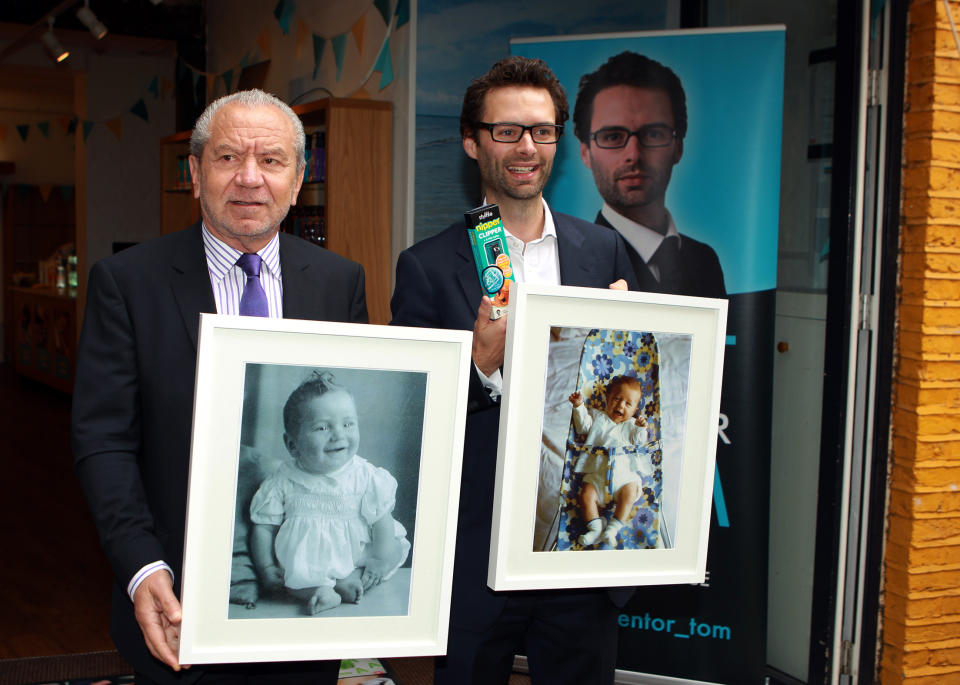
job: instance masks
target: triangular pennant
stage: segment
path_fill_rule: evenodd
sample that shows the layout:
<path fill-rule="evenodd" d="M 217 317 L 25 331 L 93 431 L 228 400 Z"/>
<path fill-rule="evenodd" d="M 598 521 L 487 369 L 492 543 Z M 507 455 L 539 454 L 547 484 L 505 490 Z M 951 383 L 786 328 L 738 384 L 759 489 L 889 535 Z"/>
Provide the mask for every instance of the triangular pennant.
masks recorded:
<path fill-rule="evenodd" d="M 74 117 L 70 119 L 67 130 L 67 135 L 74 135 L 76 131 L 79 121 L 77 117 Z"/>
<path fill-rule="evenodd" d="M 118 141 L 122 139 L 122 120 L 119 116 L 105 122 L 105 123 L 109 130 L 114 134 Z"/>
<path fill-rule="evenodd" d="M 392 58 L 390 50 L 390 42 L 389 37 L 385 42 L 374 66 L 374 71 L 381 71 L 381 80 L 379 86 L 379 91 L 388 86 L 394 79 L 394 72 L 392 62 Z"/>
<path fill-rule="evenodd" d="M 270 40 L 267 28 L 264 28 L 257 39 L 256 43 L 264 57 L 269 58 L 270 56 Z"/>
<path fill-rule="evenodd" d="M 149 115 L 145 104 L 142 98 L 141 98 L 130 108 L 130 112 L 144 120 L 145 122 L 149 122 Z"/>
<path fill-rule="evenodd" d="M 274 14 L 279 24 L 284 35 L 289 35 L 290 31 L 290 25 L 295 9 L 295 4 L 294 0 L 279 0 L 274 9 Z"/>
<path fill-rule="evenodd" d="M 69 128 L 70 122 L 70 118 L 63 116 L 65 117 L 58 117 L 56 120 L 57 127 L 65 133 L 63 134 L 70 134 Z"/>
<path fill-rule="evenodd" d="M 169 79 L 165 78 L 161 78 L 161 96 L 165 98 L 169 94 L 175 92 L 175 82 Z"/>
<path fill-rule="evenodd" d="M 191 69 L 190 71 L 192 79 L 193 89 L 195 91 L 197 90 L 199 81 L 201 77 L 199 73 Z"/>
<path fill-rule="evenodd" d="M 337 71 L 336 80 L 339 82 L 341 78 L 343 66 L 347 34 L 345 33 L 333 38 L 331 42 L 333 47 Z"/>
<path fill-rule="evenodd" d="M 46 204 L 49 198 L 51 192 L 53 188 L 53 184 L 44 183 L 36 185 L 39 191 L 44 204 Z"/>
<path fill-rule="evenodd" d="M 227 69 L 222 75 L 223 80 L 225 85 L 226 93 L 228 94 L 232 92 L 233 69 Z"/>
<path fill-rule="evenodd" d="M 374 6 L 379 12 L 385 24 L 389 25 L 390 21 L 390 0 L 374 0 Z"/>
<path fill-rule="evenodd" d="M 86 141 L 91 132 L 95 122 L 89 121 L 83 121 L 83 137 L 84 141 Z"/>
<path fill-rule="evenodd" d="M 73 195 L 74 191 L 74 185 L 61 185 L 56 187 L 57 188 L 61 196 L 65 201 L 69 201 Z"/>
<path fill-rule="evenodd" d="M 326 39 L 315 34 L 313 36 L 314 60 L 315 64 L 314 65 L 313 78 L 316 79 L 318 71 L 320 67 L 322 56 L 326 41 Z"/>
<path fill-rule="evenodd" d="M 247 67 L 251 62 L 250 52 L 246 52 L 239 62 L 239 66 L 241 70 Z"/>
<path fill-rule="evenodd" d="M 18 132 L 23 142 L 26 142 L 30 127 L 29 124 L 16 125 L 16 127 Z"/>
<path fill-rule="evenodd" d="M 351 30 L 359 53 L 362 55 L 363 51 L 364 26 L 365 24 L 365 15 L 361 15 L 357 21 L 354 24 Z"/>
<path fill-rule="evenodd" d="M 26 200 L 33 188 L 33 186 L 26 184 L 16 184 L 16 189 L 19 196 L 21 200 Z"/>
<path fill-rule="evenodd" d="M 49 138 L 50 123 L 47 121 L 36 122 L 37 127 L 40 131 L 46 140 Z"/>
<path fill-rule="evenodd" d="M 350 98 L 355 99 L 371 99 L 371 96 L 363 86 L 349 96 Z"/>
<path fill-rule="evenodd" d="M 301 19 L 298 19 L 297 26 L 297 32 L 295 46 L 295 57 L 298 62 L 301 58 L 302 60 L 304 46 L 309 33 L 309 29 L 305 22 Z"/>
<path fill-rule="evenodd" d="M 152 93 L 155 97 L 159 97 L 159 76 L 154 76 L 150 82 L 148 86 L 148 91 Z"/>
<path fill-rule="evenodd" d="M 396 9 L 395 11 L 397 18 L 396 28 L 398 29 L 410 21 L 410 4 L 409 0 L 398 0 Z"/>

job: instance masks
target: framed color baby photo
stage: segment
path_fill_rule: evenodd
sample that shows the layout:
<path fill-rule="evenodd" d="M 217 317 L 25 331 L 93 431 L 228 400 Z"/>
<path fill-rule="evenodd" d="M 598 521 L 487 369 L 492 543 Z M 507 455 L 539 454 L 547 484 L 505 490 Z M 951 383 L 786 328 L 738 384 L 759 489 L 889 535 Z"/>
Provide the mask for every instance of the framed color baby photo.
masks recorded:
<path fill-rule="evenodd" d="M 471 337 L 468 332 L 212 315 L 201 316 L 182 595 L 181 664 L 424 655 L 443 654 L 446 645 Z"/>
<path fill-rule="evenodd" d="M 495 590 L 535 589 L 703 582 L 712 498 L 726 322 L 726 300 L 559 286 L 520 285 L 513 297 L 508 321 L 495 500 L 488 583 Z"/>

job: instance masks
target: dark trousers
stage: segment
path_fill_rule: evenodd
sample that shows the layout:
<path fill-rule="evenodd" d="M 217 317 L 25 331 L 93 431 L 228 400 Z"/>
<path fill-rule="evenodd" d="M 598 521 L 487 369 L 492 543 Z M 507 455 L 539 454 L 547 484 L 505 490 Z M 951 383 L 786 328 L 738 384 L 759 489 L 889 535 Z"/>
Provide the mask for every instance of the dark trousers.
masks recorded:
<path fill-rule="evenodd" d="M 504 685 L 508 682 L 515 654 L 526 654 L 532 682 L 536 685 L 609 685 L 614 682 L 617 647 L 617 609 L 604 591 L 565 593 L 552 592 L 515 594 L 509 597 L 502 613 L 492 626 L 472 631 L 468 619 L 451 626 L 446 656 L 435 660 L 435 685 Z"/>

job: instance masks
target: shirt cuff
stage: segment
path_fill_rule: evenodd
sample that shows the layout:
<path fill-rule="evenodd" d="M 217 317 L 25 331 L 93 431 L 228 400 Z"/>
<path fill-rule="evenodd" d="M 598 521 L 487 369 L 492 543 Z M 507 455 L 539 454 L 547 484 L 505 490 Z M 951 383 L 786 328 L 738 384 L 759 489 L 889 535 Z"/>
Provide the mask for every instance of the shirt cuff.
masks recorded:
<path fill-rule="evenodd" d="M 501 371 L 498 369 L 489 377 L 482 372 L 476 364 L 474 364 L 478 376 L 482 384 L 487 391 L 492 400 L 497 400 L 502 394 L 503 379 Z"/>
<path fill-rule="evenodd" d="M 147 564 L 141 568 L 133 577 L 128 584 L 127 589 L 127 593 L 132 602 L 137 589 L 141 583 L 150 575 L 161 570 L 166 570 L 170 575 L 171 579 L 174 579 L 174 574 L 170 566 L 161 560 Z"/>

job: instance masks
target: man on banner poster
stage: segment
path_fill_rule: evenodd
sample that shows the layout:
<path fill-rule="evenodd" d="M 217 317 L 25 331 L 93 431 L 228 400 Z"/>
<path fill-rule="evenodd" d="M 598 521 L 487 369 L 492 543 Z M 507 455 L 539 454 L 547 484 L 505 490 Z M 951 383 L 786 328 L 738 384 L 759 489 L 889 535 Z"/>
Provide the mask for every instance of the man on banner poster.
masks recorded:
<path fill-rule="evenodd" d="M 576 139 L 562 140 L 547 200 L 561 211 L 611 225 L 632 246 L 635 272 L 648 291 L 728 298 L 729 314 L 706 581 L 700 585 L 674 585 L 640 588 L 619 615 L 619 669 L 712 683 L 757 683 L 763 680 L 765 665 L 769 475 L 774 315 L 779 214 L 779 178 L 783 96 L 784 32 L 780 27 L 514 39 L 510 52 L 547 61 L 569 92 L 579 92 L 574 115 Z M 601 88 L 608 74 L 642 58 L 660 64 L 658 79 L 673 74 L 682 94 L 683 108 L 664 95 L 672 88 L 638 81 L 611 80 L 620 88 Z M 618 113 L 596 97 L 584 98 L 583 81 L 589 89 L 659 97 L 659 112 L 649 112 L 633 103 L 631 111 L 601 121 L 598 116 Z M 695 245 L 698 259 L 675 257 L 663 267 L 651 259 L 666 236 L 677 234 L 680 251 Z M 654 246 L 636 245 L 629 234 L 641 225 Z M 626 155 L 642 147 L 643 162 L 603 157 L 608 152 Z M 685 267 L 696 262 L 693 278 Z"/>
<path fill-rule="evenodd" d="M 716 253 L 709 245 L 679 232 L 664 202 L 673 167 L 681 160 L 687 127 L 686 97 L 681 81 L 669 67 L 632 51 L 625 51 L 611 58 L 598 69 L 581 77 L 573 115 L 575 135 L 580 142 L 580 155 L 583 162 L 592 172 L 597 189 L 605 202 L 594 222 L 617 230 L 624 239 L 641 288 L 647 291 L 722 298 L 726 296 L 722 269 Z"/>

